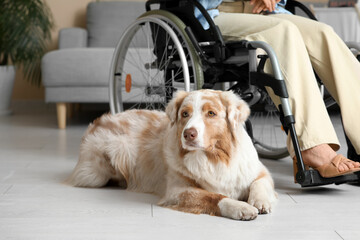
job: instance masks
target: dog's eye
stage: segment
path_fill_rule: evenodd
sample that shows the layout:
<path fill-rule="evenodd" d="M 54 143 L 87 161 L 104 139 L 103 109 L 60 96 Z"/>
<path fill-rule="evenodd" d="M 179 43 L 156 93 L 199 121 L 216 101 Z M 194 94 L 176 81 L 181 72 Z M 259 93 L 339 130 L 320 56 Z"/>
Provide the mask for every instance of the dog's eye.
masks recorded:
<path fill-rule="evenodd" d="M 187 118 L 189 115 L 189 113 L 185 111 L 183 112 L 182 113 L 182 117 Z"/>
<path fill-rule="evenodd" d="M 209 117 L 213 117 L 216 116 L 216 113 L 212 111 L 209 111 L 208 114 Z"/>

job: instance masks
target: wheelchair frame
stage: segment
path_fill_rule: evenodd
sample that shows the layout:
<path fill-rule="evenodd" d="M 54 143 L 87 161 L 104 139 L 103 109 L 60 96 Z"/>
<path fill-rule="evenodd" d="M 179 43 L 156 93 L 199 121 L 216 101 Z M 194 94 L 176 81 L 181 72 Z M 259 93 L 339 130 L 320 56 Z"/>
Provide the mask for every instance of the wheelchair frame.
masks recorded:
<path fill-rule="evenodd" d="M 186 26 L 184 30 L 188 36 L 187 36 L 201 61 L 203 65 L 207 64 L 221 68 L 228 63 L 236 62 L 236 57 L 229 56 L 229 52 L 235 52 L 240 51 L 242 55 L 240 55 L 241 61 L 248 58 L 249 72 L 248 87 L 255 85 L 263 87 L 270 87 L 280 99 L 281 103 L 278 107 L 280 114 L 282 124 L 287 134 L 290 134 L 297 159 L 298 171 L 296 175 L 296 181 L 303 187 L 315 186 L 335 183 L 336 184 L 359 181 L 359 175 L 353 174 L 331 178 L 322 178 L 316 170 L 306 170 L 303 162 L 299 145 L 295 129 L 295 120 L 290 107 L 286 85 L 279 67 L 276 55 L 271 46 L 264 42 L 256 41 L 239 41 L 226 43 L 223 39 L 219 29 L 201 4 L 195 0 L 181 0 L 177 1 L 165 0 L 150 0 L 146 2 L 146 9 L 148 13 L 141 17 L 133 24 L 125 32 L 118 45 L 114 55 L 110 78 L 110 106 L 112 114 L 123 110 L 116 103 L 116 87 L 114 79 L 116 75 L 115 67 L 117 63 L 117 57 L 116 52 L 121 51 L 124 47 L 120 44 L 133 26 L 148 21 L 152 21 L 164 27 L 172 35 L 177 34 L 170 28 L 165 26 L 167 22 L 151 16 L 151 5 L 155 4 L 159 4 L 161 10 L 167 11 L 183 20 Z M 206 36 L 195 36 L 192 27 L 186 24 L 185 18 L 181 18 L 190 10 L 194 13 L 194 7 L 198 8 L 208 22 L 210 26 L 209 30 L 202 31 Z M 273 76 L 262 72 L 266 59 L 261 60 L 259 66 L 257 63 L 256 49 L 261 49 L 265 51 L 271 63 L 273 70 Z M 219 75 L 215 74 L 215 78 L 210 81 L 206 81 L 201 88 L 212 88 L 219 78 Z M 188 90 L 190 85 L 189 73 L 187 72 L 184 77 L 185 89 Z M 179 50 L 181 45 L 174 36 L 173 42 Z M 180 56 L 183 68 L 188 68 L 187 62 Z M 197 26 L 195 30 L 199 29 L 200 23 L 196 22 Z M 256 94 L 250 91 L 253 99 Z M 208 57 L 209 52 L 213 53 L 212 57 Z M 197 39 L 205 37 L 199 41 Z M 180 55 L 184 54 L 183 51 Z"/>

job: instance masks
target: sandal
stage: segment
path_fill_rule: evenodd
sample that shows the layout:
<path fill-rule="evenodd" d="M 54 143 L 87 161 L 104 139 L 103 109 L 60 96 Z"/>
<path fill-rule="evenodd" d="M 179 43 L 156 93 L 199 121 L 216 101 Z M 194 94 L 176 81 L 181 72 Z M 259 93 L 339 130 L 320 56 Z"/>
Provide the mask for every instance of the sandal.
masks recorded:
<path fill-rule="evenodd" d="M 339 153 L 337 156 L 333 158 L 331 162 L 329 163 L 313 169 L 319 172 L 320 175 L 324 178 L 329 178 L 350 174 L 355 172 L 360 171 L 360 168 L 354 168 L 344 171 L 339 171 L 338 167 L 340 163 L 345 162 L 352 162 L 354 161 L 348 159 Z M 298 170 L 297 165 L 296 159 L 294 156 L 293 160 L 294 174 L 294 179 Z M 309 166 L 305 166 L 307 171 L 308 170 Z"/>

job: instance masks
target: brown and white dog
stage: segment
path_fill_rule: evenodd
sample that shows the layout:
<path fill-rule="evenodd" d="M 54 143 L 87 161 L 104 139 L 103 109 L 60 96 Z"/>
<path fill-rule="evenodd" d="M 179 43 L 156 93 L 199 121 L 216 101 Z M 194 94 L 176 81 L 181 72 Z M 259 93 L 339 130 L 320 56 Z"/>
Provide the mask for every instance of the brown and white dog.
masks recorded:
<path fill-rule="evenodd" d="M 263 214 L 271 211 L 277 197 L 271 176 L 266 168 L 259 160 L 254 146 L 243 125 L 251 110 L 246 103 L 231 92 L 227 92 L 208 90 L 201 90 L 192 92 L 178 92 L 175 98 L 171 100 L 166 109 L 166 113 L 158 111 L 138 110 L 131 110 L 115 115 L 106 114 L 90 124 L 82 140 L 79 161 L 67 182 L 74 186 L 85 187 L 101 187 L 107 184 L 109 180 L 125 181 L 128 190 L 156 194 L 161 197 L 159 205 L 186 212 L 222 216 L 234 219 L 249 220 L 256 218 L 259 213 Z"/>

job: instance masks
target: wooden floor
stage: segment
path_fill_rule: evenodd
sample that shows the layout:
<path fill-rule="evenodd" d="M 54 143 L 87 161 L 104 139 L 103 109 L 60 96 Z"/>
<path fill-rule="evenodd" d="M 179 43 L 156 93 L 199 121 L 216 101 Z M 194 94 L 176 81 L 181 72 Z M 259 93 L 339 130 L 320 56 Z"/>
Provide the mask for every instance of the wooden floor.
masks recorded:
<path fill-rule="evenodd" d="M 279 197 L 279 201 L 273 213 L 266 215 L 261 215 L 254 221 L 244 222 L 203 215 L 193 215 L 162 208 L 156 205 L 158 198 L 152 195 L 135 193 L 110 187 L 101 189 L 86 189 L 70 187 L 61 183 L 69 174 L 77 162 L 80 141 L 89 120 L 76 118 L 70 121 L 66 130 L 57 130 L 55 112 L 46 110 L 32 111 L 22 108 L 10 116 L 0 117 L 0 239 L 88 239 L 182 239 L 262 239 L 312 239 L 341 240 L 360 239 L 360 211 L 359 207 L 360 195 L 360 187 L 346 184 L 339 186 L 333 185 L 309 189 L 302 189 L 293 182 L 291 159 L 287 158 L 277 161 L 263 160 L 273 175 Z M 344 142 L 339 119 L 336 115 L 334 119 L 340 139 Z M 340 151 L 345 155 L 345 147 Z"/>

